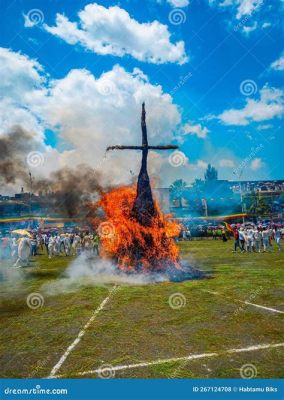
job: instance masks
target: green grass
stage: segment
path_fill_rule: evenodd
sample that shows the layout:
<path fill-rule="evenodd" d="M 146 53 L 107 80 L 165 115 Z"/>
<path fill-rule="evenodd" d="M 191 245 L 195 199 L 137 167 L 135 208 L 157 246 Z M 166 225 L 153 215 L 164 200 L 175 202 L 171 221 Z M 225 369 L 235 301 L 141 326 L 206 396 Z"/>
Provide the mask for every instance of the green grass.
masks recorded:
<path fill-rule="evenodd" d="M 284 253 L 278 253 L 274 247 L 273 253 L 249 254 L 232 253 L 232 241 L 225 243 L 217 241 L 180 242 L 182 257 L 198 268 L 208 272 L 210 278 L 179 283 L 164 283 L 141 286 L 124 286 L 119 288 L 86 332 L 80 343 L 76 346 L 60 369 L 59 374 L 72 378 L 79 372 L 93 370 L 105 364 L 122 365 L 209 352 L 219 352 L 219 357 L 155 365 L 116 372 L 116 377 L 187 377 L 192 378 L 211 377 L 240 377 L 239 369 L 245 364 L 254 364 L 257 369 L 257 378 L 283 378 L 283 347 L 249 352 L 230 354 L 225 353 L 227 349 L 247 347 L 252 345 L 284 342 L 283 331 L 284 314 L 276 314 L 240 303 L 236 300 L 248 301 L 284 311 Z M 58 257 L 50 260 L 43 254 L 37 257 L 31 267 L 19 270 L 10 270 L 13 274 L 8 285 L 4 278 L 0 284 L 1 298 L 0 310 L 1 336 L 0 354 L 1 358 L 0 377 L 46 377 L 98 306 L 108 294 L 110 288 L 99 286 L 83 287 L 72 293 L 59 293 L 49 296 L 45 290 L 46 284 L 58 281 L 72 258 Z M 27 295 L 34 292 L 44 295 L 43 307 L 32 310 L 26 304 Z M 186 299 L 185 307 L 174 310 L 169 305 L 169 296 L 180 292 Z M 217 291 L 221 296 L 210 295 L 206 290 Z M 95 373 L 87 377 L 96 377 Z"/>

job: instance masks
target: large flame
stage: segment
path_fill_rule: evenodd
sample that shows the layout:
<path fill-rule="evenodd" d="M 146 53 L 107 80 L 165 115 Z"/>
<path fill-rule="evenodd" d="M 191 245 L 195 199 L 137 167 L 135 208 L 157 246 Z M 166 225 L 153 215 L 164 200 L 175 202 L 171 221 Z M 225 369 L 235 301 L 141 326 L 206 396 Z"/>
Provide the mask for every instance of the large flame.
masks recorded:
<path fill-rule="evenodd" d="M 122 187 L 105 194 L 95 206 L 104 209 L 105 221 L 100 224 L 98 229 L 101 239 L 101 255 L 104 257 L 115 259 L 119 268 L 124 271 L 161 271 L 171 267 L 179 268 L 179 250 L 175 243 L 173 238 L 179 234 L 180 230 L 180 226 L 175 222 L 171 220 L 169 215 L 164 215 L 161 211 L 156 201 L 155 203 L 157 214 L 152 218 L 150 226 L 144 226 L 138 223 L 133 217 L 132 210 L 136 195 L 136 188 L 132 187 Z M 98 220 L 93 220 L 95 226 Z"/>

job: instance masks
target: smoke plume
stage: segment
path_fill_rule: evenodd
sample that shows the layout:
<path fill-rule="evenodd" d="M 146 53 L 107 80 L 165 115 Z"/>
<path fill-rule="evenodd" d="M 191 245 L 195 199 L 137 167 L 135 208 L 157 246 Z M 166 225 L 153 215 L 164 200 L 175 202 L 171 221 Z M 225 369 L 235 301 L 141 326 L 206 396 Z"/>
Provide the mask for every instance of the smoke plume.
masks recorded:
<path fill-rule="evenodd" d="M 40 192 L 45 195 L 47 208 L 52 208 L 50 211 L 62 214 L 71 217 L 81 216 L 88 211 L 87 205 L 91 201 L 96 200 L 97 196 L 105 190 L 109 190 L 110 187 L 103 187 L 101 173 L 97 171 L 84 163 L 73 168 L 65 167 L 51 173 L 48 178 L 32 178 L 32 192 L 36 194 Z M 16 125 L 9 133 L 4 136 L 0 137 L 0 152 L 1 156 L 0 163 L 0 184 L 12 184 L 20 182 L 31 191 L 31 179 L 27 157 L 29 153 L 39 148 L 40 144 L 36 142 L 33 134 Z"/>
<path fill-rule="evenodd" d="M 9 183 L 14 183 L 18 180 L 20 180 L 27 184 L 29 178 L 27 166 L 25 162 L 25 155 L 29 153 L 33 148 L 35 140 L 33 135 L 20 127 L 16 125 L 7 135 L 0 137 L 0 152 L 1 156 L 0 161 L 0 182 L 8 184 Z"/>

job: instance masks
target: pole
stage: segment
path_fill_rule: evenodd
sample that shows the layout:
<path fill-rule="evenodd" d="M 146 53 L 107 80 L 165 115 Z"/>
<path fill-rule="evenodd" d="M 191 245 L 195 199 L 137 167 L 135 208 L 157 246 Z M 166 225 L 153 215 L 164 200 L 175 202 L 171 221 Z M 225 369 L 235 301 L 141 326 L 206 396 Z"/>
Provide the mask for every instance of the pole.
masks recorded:
<path fill-rule="evenodd" d="M 33 191 L 32 182 L 32 176 L 30 171 L 29 170 L 30 184 L 30 190 L 29 201 L 30 217 L 29 227 L 31 228 L 32 224 L 31 216 L 32 212 L 32 189 Z"/>
<path fill-rule="evenodd" d="M 241 207 L 242 213 L 243 214 L 244 214 L 243 197 L 241 181 L 241 178 L 243 171 L 242 169 L 239 174 L 237 174 L 239 186 L 240 196 Z M 243 224 L 245 223 L 245 219 L 244 215 L 242 215 L 242 220 Z M 236 174 L 236 172 L 233 173 Z"/>

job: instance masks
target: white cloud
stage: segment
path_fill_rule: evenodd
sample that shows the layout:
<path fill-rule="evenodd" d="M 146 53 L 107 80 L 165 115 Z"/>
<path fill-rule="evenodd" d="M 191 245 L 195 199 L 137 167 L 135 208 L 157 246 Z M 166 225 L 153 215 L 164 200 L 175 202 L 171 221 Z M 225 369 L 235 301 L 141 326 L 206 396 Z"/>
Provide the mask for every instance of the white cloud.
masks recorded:
<path fill-rule="evenodd" d="M 263 130 L 272 129 L 273 127 L 273 125 L 271 124 L 263 124 L 265 125 L 260 125 L 255 129 L 259 130 Z"/>
<path fill-rule="evenodd" d="M 234 161 L 230 159 L 222 159 L 219 161 L 219 165 L 220 167 L 229 168 L 233 168 L 235 165 Z"/>
<path fill-rule="evenodd" d="M 189 122 L 190 123 L 185 124 L 183 128 L 183 133 L 186 134 L 196 135 L 199 138 L 206 138 L 208 133 L 209 133 L 209 129 L 205 127 L 202 127 L 201 124 L 195 124 L 195 125 Z"/>
<path fill-rule="evenodd" d="M 252 32 L 256 30 L 258 26 L 258 24 L 255 20 L 252 25 L 248 26 L 243 26 L 243 32 L 247 35 L 248 35 Z"/>
<path fill-rule="evenodd" d="M 168 3 L 174 7 L 178 7 L 180 8 L 188 6 L 190 2 L 188 1 L 190 0 L 167 0 Z"/>
<path fill-rule="evenodd" d="M 208 165 L 208 163 L 202 160 L 198 160 L 196 164 L 197 168 L 200 169 L 205 169 L 203 170 L 207 169 Z"/>
<path fill-rule="evenodd" d="M 0 91 L 6 98 L 12 98 L 15 100 L 22 100 L 26 93 L 37 87 L 39 87 L 43 80 L 41 75 L 42 69 L 38 62 L 20 54 L 12 51 L 6 48 L 0 48 Z"/>
<path fill-rule="evenodd" d="M 0 99 L 0 127 L 1 125 L 0 135 L 2 135 L 14 125 L 19 125 L 35 134 L 35 140 L 42 142 L 44 137 L 43 132 L 43 128 L 38 120 L 37 116 L 27 107 L 27 98 L 39 88 L 40 88 L 44 80 L 42 68 L 38 62 L 27 57 L 19 53 L 17 53 L 5 48 L 0 48 Z"/>
<path fill-rule="evenodd" d="M 180 124 L 181 118 L 178 108 L 173 102 L 172 97 L 163 91 L 161 86 L 151 84 L 147 76 L 136 67 L 131 73 L 117 65 L 110 70 L 97 77 L 87 70 L 72 70 L 62 79 L 54 80 L 46 78 L 45 85 L 37 70 L 43 71 L 36 62 L 22 55 L 16 69 L 13 61 L 18 60 L 18 54 L 10 52 L 9 58 L 11 65 L 7 61 L 7 70 L 10 76 L 2 75 L 0 83 L 7 84 L 8 77 L 11 82 L 17 82 L 18 76 L 24 94 L 21 98 L 16 91 L 10 90 L 10 97 L 0 102 L 0 118 L 3 134 L 6 134 L 13 125 L 18 124 L 30 131 L 35 132 L 35 138 L 39 151 L 44 153 L 45 162 L 43 168 L 35 170 L 33 174 L 45 175 L 63 165 L 75 166 L 83 162 L 87 163 L 102 172 L 105 183 L 129 183 L 140 168 L 141 152 L 131 151 L 117 151 L 109 152 L 105 159 L 105 150 L 108 145 L 117 144 L 136 145 L 141 143 L 141 130 L 140 126 L 141 102 L 146 101 L 147 120 L 149 140 L 150 144 L 167 144 L 171 142 L 176 126 Z M 46 127 L 57 132 L 59 142 L 70 150 L 60 152 L 56 149 L 52 149 L 44 144 L 44 131 Z M 150 152 L 149 163 L 149 171 L 156 171 L 163 165 L 162 160 L 167 159 L 169 155 L 167 151 L 156 153 Z M 167 161 L 164 172 L 165 176 L 171 167 Z"/>
<path fill-rule="evenodd" d="M 271 64 L 271 68 L 278 71 L 283 71 L 284 69 L 284 53 L 282 56 Z"/>
<path fill-rule="evenodd" d="M 284 113 L 284 91 L 265 85 L 260 91 L 260 100 L 248 99 L 247 98 L 245 107 L 241 109 L 234 109 L 226 110 L 221 114 L 218 117 L 224 124 L 229 125 L 240 125 L 245 126 L 252 122 L 258 122 L 263 121 L 270 120 L 277 117 L 282 117 Z"/>
<path fill-rule="evenodd" d="M 259 9 L 262 4 L 263 4 L 263 0 L 236 0 L 233 2 L 236 6 L 237 4 L 237 13 L 236 17 L 237 19 L 241 19 L 243 16 L 247 16 L 250 15 Z"/>
<path fill-rule="evenodd" d="M 262 24 L 262 28 L 265 29 L 271 26 L 272 24 L 269 22 L 265 22 Z"/>
<path fill-rule="evenodd" d="M 182 64 L 187 61 L 183 41 L 172 43 L 170 39 L 170 33 L 167 26 L 157 21 L 141 23 L 130 17 L 127 11 L 117 6 L 106 8 L 100 5 L 93 3 L 85 6 L 85 8 L 78 13 L 79 18 L 79 22 L 72 22 L 65 16 L 61 14 L 56 14 L 56 26 L 43 25 L 46 31 L 61 38 L 71 45 L 79 44 L 86 49 L 95 53 L 102 55 L 111 55 L 122 57 L 126 55 L 130 55 L 138 60 L 158 64 L 170 62 Z"/>
<path fill-rule="evenodd" d="M 23 14 L 24 18 L 24 27 L 27 28 L 31 28 L 35 26 L 36 24 L 36 22 L 32 21 L 29 17 L 29 15 Z"/>
<path fill-rule="evenodd" d="M 227 7 L 232 9 L 235 14 L 236 18 L 240 20 L 241 19 L 246 16 L 250 16 L 251 15 L 260 8 L 264 1 L 262 0 L 224 0 L 220 2 L 219 0 L 208 0 L 209 4 L 212 5 L 216 6 L 215 5 L 220 7 L 225 8 Z"/>
<path fill-rule="evenodd" d="M 263 167 L 263 162 L 261 158 L 256 158 L 252 160 L 250 164 L 250 168 L 254 171 L 256 171 Z"/>

